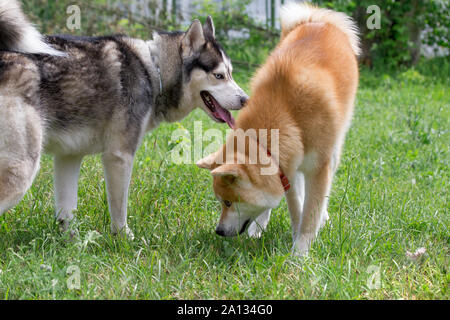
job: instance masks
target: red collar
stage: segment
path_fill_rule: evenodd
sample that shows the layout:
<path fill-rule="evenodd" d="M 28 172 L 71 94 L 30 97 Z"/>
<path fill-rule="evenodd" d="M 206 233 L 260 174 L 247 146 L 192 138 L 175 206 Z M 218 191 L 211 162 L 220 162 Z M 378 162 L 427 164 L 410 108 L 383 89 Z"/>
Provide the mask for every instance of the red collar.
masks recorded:
<path fill-rule="evenodd" d="M 291 188 L 290 183 L 287 177 L 284 173 L 279 165 L 278 164 L 279 171 L 279 175 L 282 186 L 284 190 L 284 192 L 286 192 Z M 271 153 L 268 149 L 261 145 L 262 148 L 266 149 L 267 155 L 270 157 L 272 157 Z M 232 125 L 229 125 L 231 129 L 235 130 L 235 125 L 231 126 Z M 260 145 L 259 141 L 259 137 L 257 137 L 257 141 L 258 145 Z"/>
<path fill-rule="evenodd" d="M 278 164 L 278 172 L 284 192 L 286 192 L 291 188 L 290 183 L 287 177 L 284 173 L 280 166 Z M 266 149 L 267 155 L 272 158 L 272 156 L 270 150 L 266 148 L 262 145 L 259 142 L 259 137 L 257 137 L 257 142 L 262 148 Z"/>

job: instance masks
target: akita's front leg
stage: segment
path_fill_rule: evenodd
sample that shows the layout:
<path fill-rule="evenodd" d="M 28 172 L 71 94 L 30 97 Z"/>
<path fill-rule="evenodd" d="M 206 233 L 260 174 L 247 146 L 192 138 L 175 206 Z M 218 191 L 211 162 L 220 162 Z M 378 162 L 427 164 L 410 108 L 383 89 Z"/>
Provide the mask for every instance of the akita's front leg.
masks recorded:
<path fill-rule="evenodd" d="M 106 184 L 111 221 L 111 231 L 115 234 L 121 232 L 125 232 L 130 239 L 134 238 L 133 234 L 127 225 L 127 210 L 128 190 L 131 178 L 134 155 L 126 152 L 118 151 L 113 152 L 105 152 L 102 157 L 104 167 Z"/>
<path fill-rule="evenodd" d="M 55 199 L 55 206 L 56 210 L 55 214 L 56 218 L 61 224 L 62 229 L 66 232 L 70 223 L 73 218 L 73 213 L 77 208 L 77 200 L 78 182 L 80 166 L 82 161 L 83 156 L 70 156 L 54 155 L 54 177 Z"/>
<path fill-rule="evenodd" d="M 294 244 L 297 238 L 299 237 L 302 218 L 303 211 L 304 197 L 304 177 L 301 172 L 297 172 L 294 178 L 291 182 L 291 189 L 287 192 L 286 197 L 288 208 L 290 213 L 292 229 L 292 233 Z M 294 246 L 295 251 L 295 245 Z"/>
<path fill-rule="evenodd" d="M 266 228 L 270 219 L 271 211 L 271 209 L 269 209 L 265 211 L 260 215 L 249 225 L 248 230 L 248 235 L 251 237 L 256 238 L 260 238 L 262 234 L 262 233 Z"/>

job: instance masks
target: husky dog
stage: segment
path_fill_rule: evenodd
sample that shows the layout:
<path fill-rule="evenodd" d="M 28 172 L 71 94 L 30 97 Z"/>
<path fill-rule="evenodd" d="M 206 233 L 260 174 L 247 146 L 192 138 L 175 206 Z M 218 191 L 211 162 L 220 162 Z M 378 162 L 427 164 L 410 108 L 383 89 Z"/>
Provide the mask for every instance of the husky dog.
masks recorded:
<path fill-rule="evenodd" d="M 186 32 L 156 32 L 150 42 L 119 35 L 99 37 L 54 36 L 43 37 L 30 23 L 21 10 L 19 2 L 10 0 L 0 0 L 0 215 L 20 201 L 31 184 L 38 170 L 41 152 L 54 154 L 56 218 L 66 230 L 77 206 L 77 182 L 81 162 L 84 155 L 101 153 L 105 173 L 112 232 L 116 233 L 123 230 L 132 238 L 132 234 L 127 225 L 127 200 L 134 155 L 145 133 L 154 128 L 162 121 L 178 121 L 199 106 L 215 121 L 233 125 L 234 120 L 228 110 L 239 110 L 245 103 L 248 97 L 232 78 L 232 66 L 229 58 L 216 40 L 213 22 L 209 16 L 203 26 L 198 20 L 194 20 Z"/>
<path fill-rule="evenodd" d="M 276 207 L 285 194 L 291 218 L 295 253 L 301 255 L 306 254 L 321 225 L 328 219 L 327 204 L 333 175 L 339 162 L 342 145 L 351 120 L 358 81 L 357 56 L 359 52 L 359 43 L 356 27 L 351 19 L 344 14 L 303 4 L 291 3 L 282 8 L 281 19 L 282 31 L 281 40 L 264 65 L 257 73 L 252 83 L 252 96 L 236 121 L 236 129 L 246 132 L 250 129 L 266 129 L 255 131 L 256 136 L 253 141 L 265 155 L 272 159 L 271 165 L 276 164 L 276 170 L 272 170 L 272 174 L 262 174 L 262 169 L 267 169 L 265 160 L 251 165 L 248 160 L 251 156 L 249 147 L 228 150 L 225 146 L 217 152 L 199 161 L 197 166 L 211 170 L 214 180 L 214 190 L 222 205 L 222 212 L 216 231 L 221 236 L 233 236 L 243 232 L 247 227 L 250 235 L 259 236 L 269 221 L 271 209 Z M 278 130 L 278 142 L 263 134 L 272 129 Z M 239 137 L 238 130 L 227 138 L 227 146 Z M 246 161 L 236 162 L 238 156 Z"/>

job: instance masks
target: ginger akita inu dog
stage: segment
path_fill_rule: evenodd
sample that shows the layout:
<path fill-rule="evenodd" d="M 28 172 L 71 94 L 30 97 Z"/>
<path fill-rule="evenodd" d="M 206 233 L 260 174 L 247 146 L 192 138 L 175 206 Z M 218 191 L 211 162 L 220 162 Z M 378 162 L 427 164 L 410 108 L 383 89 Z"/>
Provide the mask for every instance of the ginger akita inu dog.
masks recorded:
<path fill-rule="evenodd" d="M 303 4 L 289 4 L 282 9 L 281 18 L 282 30 L 281 41 L 252 81 L 252 96 L 237 120 L 235 133 L 227 138 L 227 144 L 219 151 L 199 161 L 197 166 L 211 170 L 214 180 L 214 190 L 218 199 L 222 202 L 222 212 L 216 231 L 221 236 L 233 236 L 243 232 L 248 225 L 250 236 L 259 236 L 266 226 L 270 217 L 271 209 L 277 206 L 285 193 L 291 217 L 294 244 L 293 249 L 298 254 L 306 254 L 320 227 L 328 219 L 327 204 L 333 175 L 338 165 L 344 138 L 351 121 L 358 81 L 357 56 L 359 52 L 359 43 L 356 26 L 349 17 L 344 14 Z M 239 138 L 238 131 L 244 132 L 256 128 L 256 143 L 260 152 L 265 153 L 279 169 L 263 175 L 261 170 L 268 166 L 259 162 L 255 164 L 235 162 L 239 156 L 249 160 L 250 140 L 246 141 L 244 149 L 234 147 L 227 150 L 226 146 Z M 264 137 L 258 129 L 278 130 L 278 146 L 268 133 Z"/>

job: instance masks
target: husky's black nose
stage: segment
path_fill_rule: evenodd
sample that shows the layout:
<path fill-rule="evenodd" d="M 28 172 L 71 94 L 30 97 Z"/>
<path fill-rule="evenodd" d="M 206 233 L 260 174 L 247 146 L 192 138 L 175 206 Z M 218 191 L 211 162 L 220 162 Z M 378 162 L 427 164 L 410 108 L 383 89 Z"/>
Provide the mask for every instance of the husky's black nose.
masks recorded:
<path fill-rule="evenodd" d="M 248 97 L 246 96 L 241 96 L 240 100 L 242 108 L 244 106 L 248 100 Z"/>

